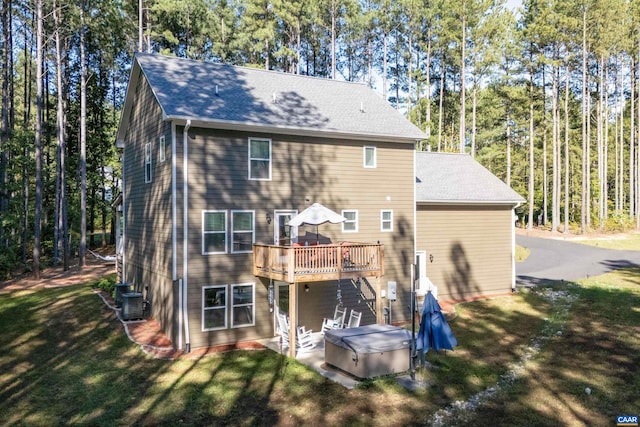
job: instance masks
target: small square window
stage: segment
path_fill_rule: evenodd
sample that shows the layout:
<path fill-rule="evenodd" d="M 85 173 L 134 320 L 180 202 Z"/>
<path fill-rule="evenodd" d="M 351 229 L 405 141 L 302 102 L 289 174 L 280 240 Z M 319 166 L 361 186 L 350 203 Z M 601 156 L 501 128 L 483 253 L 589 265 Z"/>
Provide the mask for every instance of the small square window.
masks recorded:
<path fill-rule="evenodd" d="M 364 154 L 363 164 L 365 168 L 376 168 L 377 166 L 377 160 L 376 147 L 372 146 L 366 146 L 364 147 L 363 156 Z"/>
<path fill-rule="evenodd" d="M 259 139 L 249 138 L 249 180 L 271 180 L 271 139 Z"/>
<path fill-rule="evenodd" d="M 384 231 L 389 232 L 393 231 L 393 211 L 391 210 L 382 210 L 381 213 L 381 231 Z"/>
<path fill-rule="evenodd" d="M 347 219 L 342 223 L 342 232 L 358 232 L 358 210 L 343 210 L 341 215 Z"/>

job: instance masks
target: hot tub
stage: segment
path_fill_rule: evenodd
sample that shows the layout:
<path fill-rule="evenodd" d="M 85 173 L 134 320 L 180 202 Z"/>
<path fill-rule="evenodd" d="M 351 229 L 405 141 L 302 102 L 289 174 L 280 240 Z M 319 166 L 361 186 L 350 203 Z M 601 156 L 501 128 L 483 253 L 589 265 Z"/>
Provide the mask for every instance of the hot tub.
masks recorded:
<path fill-rule="evenodd" d="M 325 363 L 340 369 L 358 378 L 369 378 L 407 371 L 410 367 L 409 363 L 410 357 L 411 333 L 407 329 L 390 325 L 375 324 L 360 327 L 334 330 L 325 332 Z"/>

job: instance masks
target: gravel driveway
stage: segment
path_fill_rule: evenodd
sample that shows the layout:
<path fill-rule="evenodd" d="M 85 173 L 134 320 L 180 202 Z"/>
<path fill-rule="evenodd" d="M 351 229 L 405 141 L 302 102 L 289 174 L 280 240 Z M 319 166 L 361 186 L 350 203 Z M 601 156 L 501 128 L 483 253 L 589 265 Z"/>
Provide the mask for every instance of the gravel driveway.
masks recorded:
<path fill-rule="evenodd" d="M 534 285 L 550 281 L 564 280 L 569 281 L 600 275 L 613 270 L 640 265 L 640 251 L 629 251 L 606 249 L 555 239 L 530 237 L 530 236 L 516 235 L 516 244 L 530 249 L 530 255 L 525 261 L 516 263 L 517 285 L 522 286 Z"/>

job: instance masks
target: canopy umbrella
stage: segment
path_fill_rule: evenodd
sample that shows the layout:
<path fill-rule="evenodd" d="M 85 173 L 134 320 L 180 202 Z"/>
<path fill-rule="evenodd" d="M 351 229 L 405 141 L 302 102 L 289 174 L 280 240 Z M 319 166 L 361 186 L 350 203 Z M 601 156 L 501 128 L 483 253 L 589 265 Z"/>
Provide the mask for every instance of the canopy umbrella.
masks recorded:
<path fill-rule="evenodd" d="M 318 203 L 314 203 L 291 219 L 288 223 L 288 225 L 297 227 L 306 224 L 316 226 L 316 239 L 318 239 L 318 226 L 327 222 L 335 224 L 346 221 L 345 217 Z"/>
<path fill-rule="evenodd" d="M 416 350 L 422 350 L 425 354 L 431 347 L 437 351 L 444 349 L 453 350 L 453 347 L 459 345 L 451 330 L 437 301 L 431 292 L 426 293 L 422 308 L 422 315 L 419 330 L 416 339 Z"/>

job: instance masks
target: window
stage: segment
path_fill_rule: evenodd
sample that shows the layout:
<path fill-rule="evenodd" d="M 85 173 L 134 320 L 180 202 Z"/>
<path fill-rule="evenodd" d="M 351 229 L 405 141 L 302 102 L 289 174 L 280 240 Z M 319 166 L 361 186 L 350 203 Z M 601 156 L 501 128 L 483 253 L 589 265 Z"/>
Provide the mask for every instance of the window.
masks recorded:
<path fill-rule="evenodd" d="M 145 143 L 145 183 L 149 183 L 152 182 L 152 147 L 151 143 L 147 143 L 146 145 Z"/>
<path fill-rule="evenodd" d="M 243 253 L 252 252 L 252 246 L 254 242 L 254 211 L 232 211 L 232 253 Z"/>
<path fill-rule="evenodd" d="M 365 146 L 364 149 L 364 160 L 363 158 L 364 164 L 362 165 L 366 168 L 376 168 L 377 166 L 376 151 L 376 147 L 370 146 Z"/>
<path fill-rule="evenodd" d="M 161 136 L 159 139 L 159 160 L 158 160 L 160 163 L 165 161 L 166 159 L 166 147 L 165 136 Z"/>
<path fill-rule="evenodd" d="M 391 210 L 382 210 L 381 213 L 381 231 L 393 231 L 393 211 Z"/>
<path fill-rule="evenodd" d="M 271 139 L 257 139 L 249 138 L 249 180 L 271 180 Z"/>
<path fill-rule="evenodd" d="M 358 210 L 343 210 L 341 215 L 347 219 L 342 224 L 342 232 L 358 232 Z"/>
<path fill-rule="evenodd" d="M 202 251 L 203 255 L 210 254 L 218 254 L 227 252 L 226 223 L 227 219 L 226 215 L 226 211 L 203 211 L 203 224 Z"/>
<path fill-rule="evenodd" d="M 248 283 L 244 284 L 232 285 L 231 327 L 237 327 L 252 326 L 255 324 L 254 285 L 253 283 Z"/>
<path fill-rule="evenodd" d="M 203 307 L 202 316 L 202 331 L 222 329 L 227 328 L 227 288 L 226 284 L 221 286 L 207 286 L 202 288 Z"/>

